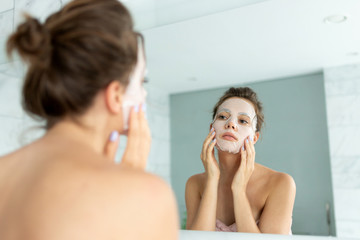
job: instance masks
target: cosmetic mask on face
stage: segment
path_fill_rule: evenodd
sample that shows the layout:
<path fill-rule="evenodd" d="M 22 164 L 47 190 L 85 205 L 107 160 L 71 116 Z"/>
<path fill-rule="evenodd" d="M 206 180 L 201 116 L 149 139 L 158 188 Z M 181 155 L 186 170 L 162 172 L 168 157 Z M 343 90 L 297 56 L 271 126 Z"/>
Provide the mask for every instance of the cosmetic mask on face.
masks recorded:
<path fill-rule="evenodd" d="M 224 151 L 235 154 L 239 153 L 240 149 L 243 145 L 245 140 L 248 136 L 254 138 L 256 130 L 256 126 L 257 120 L 255 111 L 252 105 L 244 100 L 239 98 L 230 98 L 224 102 L 219 106 L 215 117 L 212 124 L 214 129 L 215 129 L 217 142 L 216 146 L 218 150 Z"/>
<path fill-rule="evenodd" d="M 137 61 L 136 65 L 133 71 L 130 75 L 129 83 L 126 90 L 125 94 L 123 96 L 123 118 L 124 126 L 123 131 L 127 131 L 128 127 L 129 116 L 131 107 L 145 103 L 145 99 L 147 94 L 145 90 L 142 85 L 142 83 L 146 69 L 145 59 L 143 47 L 141 39 L 138 42 Z"/>

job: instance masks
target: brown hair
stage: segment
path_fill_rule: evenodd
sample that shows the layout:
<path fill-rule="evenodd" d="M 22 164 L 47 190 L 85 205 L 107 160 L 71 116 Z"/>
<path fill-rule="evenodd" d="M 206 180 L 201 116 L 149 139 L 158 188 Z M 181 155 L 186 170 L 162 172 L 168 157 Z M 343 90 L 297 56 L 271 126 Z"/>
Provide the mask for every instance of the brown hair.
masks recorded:
<path fill-rule="evenodd" d="M 213 119 L 215 118 L 218 108 L 223 102 L 230 98 L 236 97 L 241 98 L 248 100 L 253 104 L 257 118 L 257 122 L 256 129 L 257 132 L 261 132 L 262 127 L 264 123 L 264 117 L 262 104 L 259 100 L 256 93 L 250 88 L 246 87 L 242 87 L 236 88 L 232 87 L 226 91 L 216 104 L 213 109 Z"/>
<path fill-rule="evenodd" d="M 28 69 L 22 91 L 22 105 L 26 112 L 35 117 L 46 120 L 46 129 L 50 128 L 57 122 L 67 116 L 73 117 L 82 114 L 90 107 L 95 96 L 100 90 L 105 88 L 112 80 L 118 80 L 126 87 L 128 83 L 128 78 L 137 60 L 137 38 L 140 34 L 133 31 L 133 21 L 127 9 L 118 0 L 74 0 L 55 13 L 49 16 L 44 24 L 26 14 L 26 19 L 9 38 L 7 44 L 7 51 L 9 58 L 15 49 L 28 65 Z"/>

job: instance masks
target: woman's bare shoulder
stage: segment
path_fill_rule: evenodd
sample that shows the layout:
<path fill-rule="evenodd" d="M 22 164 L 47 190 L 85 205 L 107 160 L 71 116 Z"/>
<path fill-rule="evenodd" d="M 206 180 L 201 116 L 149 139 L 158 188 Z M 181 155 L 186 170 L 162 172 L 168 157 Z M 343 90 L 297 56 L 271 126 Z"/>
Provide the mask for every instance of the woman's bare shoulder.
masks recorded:
<path fill-rule="evenodd" d="M 73 172 L 73 177 L 77 179 L 81 182 L 81 179 L 86 179 L 86 182 L 91 183 L 94 190 L 101 192 L 106 195 L 107 194 L 115 199 L 120 197 L 120 201 L 124 200 L 124 194 L 129 199 L 133 199 L 134 203 L 144 201 L 144 197 L 148 203 L 152 202 L 155 203 L 166 200 L 170 200 L 172 196 L 172 191 L 168 183 L 158 176 L 143 170 L 127 167 L 123 167 L 121 165 L 109 164 L 102 167 L 90 168 L 91 169 L 78 168 L 74 174 Z M 104 157 L 103 159 L 99 158 L 98 161 L 108 161 Z M 91 191 L 87 194 L 94 194 Z"/>
<path fill-rule="evenodd" d="M 294 193 L 295 195 L 296 189 L 296 185 L 294 180 L 292 176 L 286 173 L 281 172 L 277 172 L 275 173 L 274 173 L 271 180 L 273 187 L 273 191 L 285 191 L 289 193 Z"/>
<path fill-rule="evenodd" d="M 142 194 L 149 195 L 152 197 L 161 197 L 163 194 L 168 195 L 172 195 L 171 189 L 167 182 L 158 176 L 151 173 L 140 170 L 128 168 L 123 168 L 120 166 L 116 167 L 112 167 L 111 169 L 106 170 L 101 173 L 97 174 L 96 178 L 105 179 L 104 184 L 117 189 L 122 189 L 126 190 L 133 189 L 137 189 L 140 191 L 138 192 L 131 191 L 135 194 Z"/>
<path fill-rule="evenodd" d="M 41 235 L 46 239 L 51 239 L 56 232 L 57 237 L 65 239 L 75 235 L 80 236 L 85 239 L 92 239 L 96 236 L 103 238 L 113 238 L 123 235 L 133 239 L 141 239 L 147 237 L 143 234 L 157 237 L 152 239 L 163 239 L 167 237 L 176 235 L 177 223 L 176 203 L 172 190 L 164 180 L 153 174 L 140 170 L 125 168 L 111 163 L 104 157 L 91 154 L 67 154 L 49 159 L 38 160 L 27 157 L 20 151 L 1 158 L 2 166 L 6 163 L 6 170 L 18 168 L 20 162 L 28 162 L 27 167 L 21 167 L 18 171 L 17 177 L 23 182 L 28 182 L 27 197 L 21 208 L 32 209 L 26 213 L 30 214 L 27 219 L 33 219 L 36 212 L 36 221 L 31 222 L 33 229 L 41 229 Z M 54 225 L 49 223 L 54 222 L 55 218 L 58 224 Z M 25 174 L 32 170 L 34 174 Z M 169 229 L 161 230 L 165 225 Z M 140 223 L 142 231 L 138 232 Z M 57 236 L 61 232 L 62 236 Z M 80 155 L 83 159 L 79 160 Z"/>
<path fill-rule="evenodd" d="M 72 226 L 76 226 L 79 221 L 90 226 L 97 226 L 93 230 L 103 236 L 113 237 L 122 234 L 127 235 L 132 238 L 143 238 L 142 234 L 147 234 L 153 236 L 159 234 L 164 226 L 168 227 L 169 235 L 174 234 L 177 226 L 176 205 L 174 196 L 172 191 L 168 184 L 158 176 L 138 170 L 118 167 L 112 167 L 96 171 L 78 172 L 78 177 L 73 178 L 80 182 L 71 192 L 72 196 L 67 196 L 76 200 L 66 205 L 66 199 L 57 199 L 52 209 L 56 208 L 56 219 L 68 219 L 65 227 L 76 231 Z M 60 215 L 62 211 L 67 212 L 64 216 Z M 72 213 L 67 210 L 71 205 Z M 140 226 L 143 232 L 138 232 Z M 58 208 L 63 205 L 63 209 Z M 106 233 L 109 231 L 113 233 Z"/>
<path fill-rule="evenodd" d="M 274 190 L 278 188 L 295 189 L 296 187 L 295 182 L 292 176 L 286 173 L 282 172 L 276 171 L 260 164 L 257 164 L 258 169 L 261 171 L 263 177 L 264 175 L 267 183 L 268 183 L 268 187 Z"/>
<path fill-rule="evenodd" d="M 194 188 L 195 186 L 197 189 L 201 188 L 202 185 L 203 187 L 206 178 L 205 173 L 198 173 L 200 174 L 195 174 L 190 177 L 189 176 L 189 180 L 188 178 L 186 185 L 188 189 L 188 187 Z"/>
<path fill-rule="evenodd" d="M 257 173 L 257 178 L 262 180 L 260 181 L 264 182 L 264 185 L 268 190 L 272 191 L 279 188 L 293 189 L 297 189 L 296 188 L 295 182 L 292 176 L 286 173 L 277 171 L 260 164 L 256 163 L 256 167 L 258 174 Z"/>

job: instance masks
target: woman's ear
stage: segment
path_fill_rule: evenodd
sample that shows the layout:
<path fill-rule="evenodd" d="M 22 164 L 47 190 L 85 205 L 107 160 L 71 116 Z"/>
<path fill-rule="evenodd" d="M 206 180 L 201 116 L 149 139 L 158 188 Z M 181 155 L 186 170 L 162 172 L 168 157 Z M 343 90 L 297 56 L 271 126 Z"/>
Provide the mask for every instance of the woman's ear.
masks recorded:
<path fill-rule="evenodd" d="M 114 114 L 121 112 L 122 108 L 122 99 L 124 87 L 122 85 L 119 81 L 114 80 L 106 87 L 105 92 L 105 99 L 106 105 L 109 111 Z"/>
<path fill-rule="evenodd" d="M 212 127 L 212 122 L 209 127 L 209 132 L 213 126 Z"/>
<path fill-rule="evenodd" d="M 254 137 L 254 141 L 253 144 L 254 144 L 258 141 L 260 133 L 258 132 L 256 132 Z"/>

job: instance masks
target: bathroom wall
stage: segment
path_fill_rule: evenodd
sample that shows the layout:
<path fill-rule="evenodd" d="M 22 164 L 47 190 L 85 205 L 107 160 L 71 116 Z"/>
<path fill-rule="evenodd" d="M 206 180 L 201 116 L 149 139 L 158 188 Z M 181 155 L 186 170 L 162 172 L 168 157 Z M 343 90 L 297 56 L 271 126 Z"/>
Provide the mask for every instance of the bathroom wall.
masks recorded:
<path fill-rule="evenodd" d="M 360 63 L 356 65 L 349 65 L 323 69 L 324 73 L 327 113 L 330 148 L 331 164 L 333 180 L 336 224 L 338 236 L 360 238 L 360 140 Z"/>
<path fill-rule="evenodd" d="M 34 121 L 25 114 L 21 107 L 21 87 L 25 69 L 24 65 L 16 58 L 13 62 L 9 63 L 5 53 L 5 43 L 8 36 L 22 19 L 21 14 L 24 10 L 29 13 L 43 20 L 54 11 L 58 10 L 64 3 L 70 1 L 52 0 L 1 0 L 0 3 L 0 134 L 0 155 L 8 153 L 33 140 L 42 135 L 44 131 L 38 128 L 40 123 Z M 152 130 L 152 145 L 147 167 L 148 171 L 158 174 L 170 184 L 170 148 L 169 141 L 170 137 L 169 122 L 169 98 L 168 94 L 150 83 L 145 87 L 148 92 L 148 118 L 149 124 Z M 126 145 L 126 138 L 122 137 L 118 153 L 118 160 Z"/>
<path fill-rule="evenodd" d="M 294 178 L 297 186 L 297 194 L 293 214 L 293 224 L 292 229 L 294 234 L 311 235 L 336 235 L 334 220 L 332 182 L 331 176 L 324 89 L 323 74 L 316 74 L 245 84 L 257 92 L 264 106 L 265 124 L 261 137 L 255 147 L 257 153 L 256 162 L 278 171 L 286 172 Z M 182 219 L 186 216 L 186 211 L 184 198 L 185 184 L 190 175 L 203 172 L 202 162 L 199 158 L 203 141 L 209 130 L 212 108 L 220 97 L 228 88 L 215 89 L 177 94 L 171 95 L 170 100 L 171 124 L 171 134 L 172 184 L 176 194 Z M 326 203 L 330 206 L 331 226 L 327 224 Z"/>

